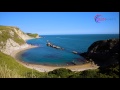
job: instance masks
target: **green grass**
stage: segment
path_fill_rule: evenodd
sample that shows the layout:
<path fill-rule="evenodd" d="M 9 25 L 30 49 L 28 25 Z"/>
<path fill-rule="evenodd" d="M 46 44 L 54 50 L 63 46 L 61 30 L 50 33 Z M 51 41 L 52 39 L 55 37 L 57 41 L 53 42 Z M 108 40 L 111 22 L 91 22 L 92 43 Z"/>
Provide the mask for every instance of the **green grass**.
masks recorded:
<path fill-rule="evenodd" d="M 0 78 L 24 78 L 21 76 L 14 70 L 9 69 L 5 63 L 1 63 L 0 66 Z"/>
<path fill-rule="evenodd" d="M 9 26 L 4 26 L 0 25 L 0 30 L 7 30 L 5 29 L 10 30 L 13 29 Z"/>
<path fill-rule="evenodd" d="M 2 32 L 2 34 L 0 34 L 0 42 L 3 42 L 4 43 L 5 42 L 10 38 L 11 39 L 20 45 L 24 44 L 25 42 L 23 39 L 19 38 L 19 37 L 16 33 L 16 32 L 14 32 L 13 28 L 14 27 L 4 26 L 0 26 L 0 32 Z M 10 33 L 11 31 L 15 33 L 14 34 L 14 36 L 11 36 Z M 0 44 L 1 47 L 1 43 Z"/>
<path fill-rule="evenodd" d="M 36 38 L 38 34 L 27 33 L 27 35 L 29 35 L 31 37 Z"/>
<path fill-rule="evenodd" d="M 56 69 L 52 71 L 48 72 L 49 77 L 64 78 L 67 78 L 72 75 L 73 75 L 74 71 L 73 73 L 71 70 L 63 68 L 59 68 L 61 69 Z"/>
<path fill-rule="evenodd" d="M 35 70 L 27 68 L 20 64 L 13 58 L 12 57 L 1 52 L 0 53 L 0 78 L 12 78 L 10 77 L 14 78 L 18 77 L 16 78 L 39 78 L 46 77 L 47 74 L 46 73 L 42 73 L 41 71 L 41 73 Z"/>

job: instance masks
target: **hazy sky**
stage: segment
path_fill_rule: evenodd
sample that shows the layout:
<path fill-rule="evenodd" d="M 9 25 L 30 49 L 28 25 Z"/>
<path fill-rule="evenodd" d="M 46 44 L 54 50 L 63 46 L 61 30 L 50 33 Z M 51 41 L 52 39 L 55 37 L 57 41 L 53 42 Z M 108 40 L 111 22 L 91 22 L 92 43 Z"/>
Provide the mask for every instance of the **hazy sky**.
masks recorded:
<path fill-rule="evenodd" d="M 54 34 L 118 34 L 119 32 L 119 12 L 0 12 L 0 25 L 16 26 L 20 28 L 20 29 L 26 33 L 37 33 L 41 35 Z M 99 22 L 101 23 L 96 23 L 94 18 L 97 14 L 102 15 L 98 18 L 106 18 L 106 20 L 102 21 Z"/>

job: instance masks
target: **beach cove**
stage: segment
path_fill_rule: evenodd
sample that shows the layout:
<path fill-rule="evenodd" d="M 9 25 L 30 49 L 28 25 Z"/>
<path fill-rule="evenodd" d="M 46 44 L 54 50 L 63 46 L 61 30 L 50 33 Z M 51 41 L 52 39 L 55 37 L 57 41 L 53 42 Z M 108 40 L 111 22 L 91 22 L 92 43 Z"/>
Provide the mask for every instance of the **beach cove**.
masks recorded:
<path fill-rule="evenodd" d="M 94 65 L 96 64 L 87 63 L 80 65 L 66 66 L 48 66 L 35 64 L 31 64 L 26 62 L 23 62 L 17 58 L 17 54 L 18 54 L 23 51 L 34 48 L 37 48 L 38 46 L 29 45 L 28 47 L 14 51 L 12 54 L 12 57 L 16 59 L 17 62 L 28 68 L 38 70 L 36 71 L 43 72 L 48 72 L 54 70 L 54 69 L 63 68 L 69 69 L 73 71 L 82 71 L 90 69 L 96 69 L 100 66 Z"/>
<path fill-rule="evenodd" d="M 28 45 L 29 46 L 23 49 L 20 49 L 12 53 L 12 55 L 18 62 L 27 67 L 33 69 L 37 70 L 41 72 L 47 72 L 51 71 L 55 69 L 61 68 L 65 68 L 69 69 L 73 71 L 82 71 L 90 69 L 97 69 L 99 66 L 93 64 L 89 62 L 90 63 L 83 63 L 81 60 L 82 59 L 80 55 L 77 55 L 71 52 L 74 50 L 79 52 L 85 52 L 90 45 L 94 42 L 98 40 L 103 40 L 111 38 L 115 38 L 119 36 L 114 35 L 52 35 L 43 36 L 43 38 L 37 39 L 30 39 L 26 41 Z M 54 44 L 60 46 L 66 50 L 61 50 L 53 48 L 47 46 L 46 43 L 47 39 L 48 40 Z M 66 61 L 67 62 L 70 62 L 75 59 L 78 61 L 76 65 L 72 64 L 67 65 Z M 22 53 L 25 54 L 24 57 L 22 55 L 22 59 L 17 57 L 17 56 Z M 47 62 L 49 61 L 54 64 L 54 65 L 41 63 L 43 62 Z M 62 65 L 62 64 L 64 60 L 66 64 Z M 56 65 L 56 63 L 61 63 L 58 65 Z M 48 61 L 45 61 L 47 57 Z M 74 44 L 73 46 L 73 43 L 77 43 L 78 44 Z M 80 43 L 77 42 L 82 42 Z M 84 37 L 84 41 L 83 39 Z M 77 60 L 78 58 L 79 60 Z M 26 59 L 23 59 L 24 58 Z M 26 60 L 28 61 L 25 61 Z M 39 61 L 41 62 L 38 62 Z M 55 61 L 55 64 L 54 63 Z"/>

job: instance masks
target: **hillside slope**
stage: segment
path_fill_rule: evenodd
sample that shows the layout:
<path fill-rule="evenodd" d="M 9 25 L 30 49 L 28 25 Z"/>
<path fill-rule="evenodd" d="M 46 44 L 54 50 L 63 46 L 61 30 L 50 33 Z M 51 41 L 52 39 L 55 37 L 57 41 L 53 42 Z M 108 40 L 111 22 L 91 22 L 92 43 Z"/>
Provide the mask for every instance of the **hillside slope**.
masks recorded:
<path fill-rule="evenodd" d="M 94 42 L 88 49 L 88 51 L 84 53 L 79 54 L 84 57 L 88 60 L 92 60 L 101 66 L 105 66 L 111 64 L 119 63 L 119 39 L 110 39 L 106 40 L 102 40 Z"/>
<path fill-rule="evenodd" d="M 20 28 L 9 26 L 0 26 L 0 78 L 17 78 L 28 77 L 26 78 L 31 77 L 42 77 L 41 75 L 45 73 L 41 73 L 35 70 L 29 69 L 20 64 L 12 57 L 11 57 L 12 55 L 12 51 L 13 53 L 16 49 L 17 50 L 28 47 L 29 46 L 25 41 L 29 39 L 31 39 L 34 37 L 31 37 L 26 34 L 19 29 Z"/>
<path fill-rule="evenodd" d="M 0 53 L 0 78 L 31 78 L 35 77 L 33 78 L 40 77 L 44 77 L 45 75 L 45 73 L 41 73 L 35 70 L 31 69 L 25 67 L 19 63 L 12 57 L 1 52 Z"/>
<path fill-rule="evenodd" d="M 25 41 L 29 39 L 32 39 L 34 37 L 31 37 L 26 34 L 19 29 L 20 28 L 9 26 L 0 26 L 0 51 L 6 54 L 11 55 L 13 51 L 14 52 L 16 50 L 23 48 L 24 48 L 28 47 L 28 45 Z"/>

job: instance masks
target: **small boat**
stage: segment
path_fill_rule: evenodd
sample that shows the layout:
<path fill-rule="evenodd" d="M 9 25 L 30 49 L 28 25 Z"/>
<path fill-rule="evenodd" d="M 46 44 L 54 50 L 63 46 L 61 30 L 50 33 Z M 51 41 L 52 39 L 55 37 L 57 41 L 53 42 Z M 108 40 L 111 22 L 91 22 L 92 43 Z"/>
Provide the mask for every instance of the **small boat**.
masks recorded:
<path fill-rule="evenodd" d="M 73 52 L 72 53 L 77 54 L 79 53 L 75 51 L 71 51 Z"/>

